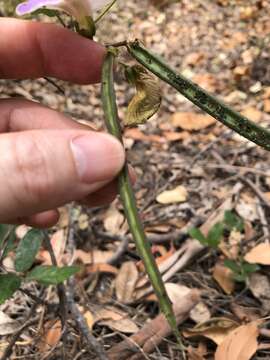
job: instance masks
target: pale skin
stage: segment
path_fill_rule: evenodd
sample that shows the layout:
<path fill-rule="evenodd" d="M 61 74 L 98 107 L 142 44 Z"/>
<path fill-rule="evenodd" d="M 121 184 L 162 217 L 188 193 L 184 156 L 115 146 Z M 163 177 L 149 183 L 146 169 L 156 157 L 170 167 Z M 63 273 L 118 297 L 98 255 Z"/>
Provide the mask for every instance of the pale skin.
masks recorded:
<path fill-rule="evenodd" d="M 72 201 L 80 201 L 89 206 L 97 206 L 106 204 L 113 200 L 116 195 L 116 183 L 114 179 L 123 166 L 125 159 L 124 149 L 118 140 L 107 134 L 95 132 L 60 113 L 38 104 L 21 99 L 0 99 L 0 223 L 23 223 L 37 227 L 48 227 L 57 223 L 59 216 L 57 208 Z M 105 50 L 102 46 L 56 25 L 1 18 L 0 23 L 0 79 L 23 79 L 27 78 L 52 77 L 80 84 L 89 84 L 99 82 Z"/>

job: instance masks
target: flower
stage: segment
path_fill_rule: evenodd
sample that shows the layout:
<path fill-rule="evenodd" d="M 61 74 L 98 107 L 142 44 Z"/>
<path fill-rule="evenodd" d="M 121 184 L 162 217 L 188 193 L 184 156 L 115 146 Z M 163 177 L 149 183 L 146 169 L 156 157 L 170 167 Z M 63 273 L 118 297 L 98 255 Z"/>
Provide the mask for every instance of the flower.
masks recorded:
<path fill-rule="evenodd" d="M 81 30 L 89 30 L 93 25 L 93 21 L 92 17 L 93 11 L 99 10 L 106 5 L 112 1 L 110 0 L 48 0 L 27 0 L 18 5 L 16 9 L 16 13 L 20 16 L 24 15 L 29 14 L 39 9 L 43 8 L 63 11 L 70 15 L 74 17 L 78 23 Z"/>

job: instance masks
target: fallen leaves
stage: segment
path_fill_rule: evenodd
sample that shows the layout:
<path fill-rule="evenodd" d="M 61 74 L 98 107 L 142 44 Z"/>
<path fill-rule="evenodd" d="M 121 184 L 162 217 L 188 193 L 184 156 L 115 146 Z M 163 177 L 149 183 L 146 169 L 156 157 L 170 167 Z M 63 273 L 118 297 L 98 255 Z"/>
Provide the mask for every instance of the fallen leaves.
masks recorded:
<path fill-rule="evenodd" d="M 116 294 L 118 301 L 125 304 L 130 303 L 133 299 L 134 290 L 139 277 L 138 269 L 133 261 L 123 263 L 120 269 L 115 281 L 115 286 Z"/>
<path fill-rule="evenodd" d="M 256 246 L 247 253 L 244 258 L 246 261 L 252 264 L 270 265 L 270 244 L 266 243 L 262 243 Z"/>
<path fill-rule="evenodd" d="M 249 360 L 256 353 L 258 346 L 257 338 L 259 334 L 258 322 L 252 322 L 245 325 L 240 326 L 230 333 L 220 345 L 219 345 L 215 354 L 215 360 Z"/>
<path fill-rule="evenodd" d="M 184 112 L 180 113 L 180 112 L 174 114 L 171 119 L 171 123 L 172 123 L 174 127 L 179 127 L 183 129 L 183 130 L 192 131 L 196 131 L 204 129 L 216 123 L 216 120 L 212 117 L 208 115 L 199 114 L 190 112 Z"/>
<path fill-rule="evenodd" d="M 233 279 L 233 274 L 231 270 L 223 265 L 219 263 L 217 263 L 214 268 L 213 271 L 213 277 L 217 282 L 222 289 L 223 289 L 225 293 L 229 295 L 233 292 L 235 287 L 235 283 Z"/>
<path fill-rule="evenodd" d="M 225 318 L 213 318 L 208 321 L 197 325 L 192 329 L 187 330 L 184 332 L 184 336 L 187 337 L 195 337 L 202 336 L 210 339 L 216 343 L 218 345 L 222 343 L 225 339 L 232 331 L 238 327 L 238 325 L 235 321 Z"/>
<path fill-rule="evenodd" d="M 0 311 L 0 336 L 8 335 L 14 333 L 14 331 L 18 329 L 19 325 L 18 321 L 15 320 L 11 318 L 6 314 L 2 311 Z"/>
<path fill-rule="evenodd" d="M 171 190 L 167 190 L 159 194 L 156 199 L 158 203 L 162 204 L 166 204 L 179 203 L 187 201 L 188 194 L 187 189 L 183 186 L 177 186 L 177 187 Z"/>

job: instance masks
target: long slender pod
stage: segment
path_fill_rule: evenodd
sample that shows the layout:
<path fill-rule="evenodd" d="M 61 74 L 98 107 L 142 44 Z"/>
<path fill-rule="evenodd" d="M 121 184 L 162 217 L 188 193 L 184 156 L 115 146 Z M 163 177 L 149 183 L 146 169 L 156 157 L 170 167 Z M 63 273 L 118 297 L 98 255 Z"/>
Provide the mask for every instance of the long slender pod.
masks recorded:
<path fill-rule="evenodd" d="M 193 103 L 225 125 L 251 141 L 269 151 L 270 151 L 270 131 L 256 124 L 232 109 L 227 105 L 188 79 L 178 73 L 170 67 L 161 59 L 142 46 L 138 40 L 134 41 L 126 44 L 126 45 L 130 54 L 140 63 L 150 71 L 177 90 Z"/>
<path fill-rule="evenodd" d="M 139 254 L 143 261 L 145 268 L 150 280 L 159 302 L 160 307 L 172 329 L 183 352 L 184 353 L 183 347 L 171 303 L 169 298 L 154 258 L 151 251 L 150 243 L 147 241 L 139 215 L 137 210 L 135 197 L 132 188 L 127 166 L 127 164 L 118 176 L 119 189 L 120 195 L 128 223 Z M 119 121 L 114 88 L 114 81 L 113 70 L 115 54 L 109 49 L 103 65 L 102 76 L 102 99 L 106 125 L 110 133 L 118 138 L 122 143 L 122 136 Z"/>

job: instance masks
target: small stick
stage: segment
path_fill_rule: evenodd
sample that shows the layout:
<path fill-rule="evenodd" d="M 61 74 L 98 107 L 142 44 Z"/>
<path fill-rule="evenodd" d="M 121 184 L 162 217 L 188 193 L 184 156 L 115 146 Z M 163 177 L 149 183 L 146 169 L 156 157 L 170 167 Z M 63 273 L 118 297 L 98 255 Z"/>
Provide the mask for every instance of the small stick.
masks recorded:
<path fill-rule="evenodd" d="M 66 325 L 67 315 L 67 307 L 66 290 L 64 284 L 59 284 L 57 285 L 57 289 L 59 300 L 59 310 L 61 321 L 63 331 Z M 48 251 L 51 258 L 52 264 L 57 267 L 57 260 L 55 256 L 54 251 L 51 244 L 50 239 L 47 233 L 48 232 L 44 232 L 44 243 L 47 250 Z"/>

